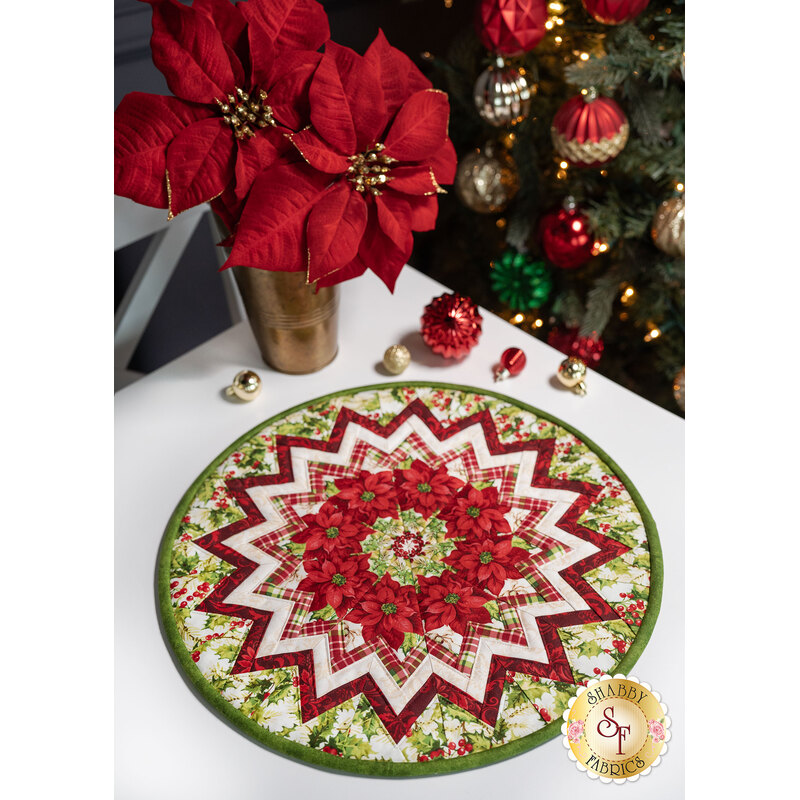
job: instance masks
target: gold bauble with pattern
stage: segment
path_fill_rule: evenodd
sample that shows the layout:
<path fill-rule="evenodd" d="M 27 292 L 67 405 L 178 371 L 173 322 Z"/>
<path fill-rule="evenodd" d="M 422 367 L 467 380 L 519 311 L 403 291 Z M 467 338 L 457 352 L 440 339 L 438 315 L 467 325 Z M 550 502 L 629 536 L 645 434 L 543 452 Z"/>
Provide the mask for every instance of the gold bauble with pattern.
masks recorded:
<path fill-rule="evenodd" d="M 400 344 L 396 344 L 389 347 L 385 352 L 383 358 L 383 364 L 387 371 L 394 375 L 401 374 L 409 365 L 411 358 L 408 348 Z"/>
<path fill-rule="evenodd" d="M 484 214 L 497 213 L 504 211 L 519 189 L 519 179 L 516 164 L 510 154 L 500 145 L 490 141 L 484 147 L 468 154 L 459 162 L 455 180 L 456 193 L 462 203 L 475 212 Z"/>
<path fill-rule="evenodd" d="M 656 246 L 667 255 L 683 258 L 685 257 L 685 201 L 683 196 L 676 196 L 661 203 L 654 216 L 652 224 L 651 235 Z"/>

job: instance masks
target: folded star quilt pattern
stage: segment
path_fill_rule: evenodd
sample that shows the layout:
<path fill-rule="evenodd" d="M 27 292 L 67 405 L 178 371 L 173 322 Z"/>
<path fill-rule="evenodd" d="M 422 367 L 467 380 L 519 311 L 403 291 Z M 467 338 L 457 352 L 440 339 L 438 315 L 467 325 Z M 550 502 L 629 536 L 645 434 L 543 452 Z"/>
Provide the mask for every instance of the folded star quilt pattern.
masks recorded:
<path fill-rule="evenodd" d="M 165 632 L 181 666 L 208 704 L 245 734 L 273 750 L 318 766 L 381 776 L 412 776 L 468 769 L 515 755 L 559 734 L 560 716 L 580 686 L 600 674 L 626 671 L 640 654 L 657 617 L 661 586 L 661 558 L 655 526 L 639 494 L 609 457 L 571 427 L 511 398 L 468 387 L 408 383 L 361 388 L 316 399 L 261 424 L 219 456 L 186 493 L 166 531 L 159 558 L 159 600 Z"/>

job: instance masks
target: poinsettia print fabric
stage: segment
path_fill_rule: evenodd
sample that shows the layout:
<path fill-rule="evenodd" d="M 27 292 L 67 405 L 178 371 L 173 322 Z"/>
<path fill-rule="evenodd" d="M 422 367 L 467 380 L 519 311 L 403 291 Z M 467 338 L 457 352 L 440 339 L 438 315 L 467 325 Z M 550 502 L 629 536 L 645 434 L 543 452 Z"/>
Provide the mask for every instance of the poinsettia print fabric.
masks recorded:
<path fill-rule="evenodd" d="M 476 766 L 487 752 L 499 759 L 558 734 L 559 718 L 579 687 L 597 675 L 616 671 L 647 621 L 655 533 L 625 483 L 596 450 L 554 420 L 490 393 L 448 387 L 395 385 L 335 395 L 287 413 L 247 437 L 205 474 L 165 538 L 161 591 L 174 642 L 195 681 L 261 742 L 317 763 L 369 772 L 369 761 L 383 774 L 435 771 L 440 760 L 452 768 Z"/>

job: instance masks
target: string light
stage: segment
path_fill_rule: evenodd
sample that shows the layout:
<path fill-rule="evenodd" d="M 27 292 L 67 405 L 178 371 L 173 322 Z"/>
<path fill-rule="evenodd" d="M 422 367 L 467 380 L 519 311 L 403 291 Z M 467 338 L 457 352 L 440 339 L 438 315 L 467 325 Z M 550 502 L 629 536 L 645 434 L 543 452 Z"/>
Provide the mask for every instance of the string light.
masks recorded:
<path fill-rule="evenodd" d="M 650 331 L 644 336 L 644 342 L 650 342 L 655 339 L 656 339 L 661 335 L 661 331 L 656 327 L 652 327 Z"/>
<path fill-rule="evenodd" d="M 681 182 L 677 182 L 675 187 L 678 192 L 684 192 L 685 188 L 684 184 Z"/>
<path fill-rule="evenodd" d="M 507 223 L 506 219 L 503 217 L 501 217 L 497 219 L 495 224 L 497 228 L 502 230 L 506 227 Z"/>
<path fill-rule="evenodd" d="M 562 180 L 566 179 L 567 175 L 567 171 L 563 169 L 559 169 L 556 174 L 557 179 Z"/>
<path fill-rule="evenodd" d="M 625 305 L 631 304 L 634 300 L 635 294 L 635 290 L 632 286 L 628 285 L 624 290 L 621 297 L 620 296 L 620 301 Z"/>
<path fill-rule="evenodd" d="M 559 165 L 561 169 L 567 169 L 569 165 L 568 162 L 564 161 L 561 161 Z"/>
<path fill-rule="evenodd" d="M 629 319 L 629 315 L 627 311 L 620 312 L 619 319 L 624 322 L 628 320 Z"/>
<path fill-rule="evenodd" d="M 560 45 L 563 41 L 563 37 L 559 36 L 554 36 L 554 40 L 557 45 Z"/>
<path fill-rule="evenodd" d="M 525 316 L 521 313 L 517 313 L 516 315 L 512 317 L 510 321 L 514 324 L 519 324 L 524 321 Z"/>
<path fill-rule="evenodd" d="M 557 15 L 563 13 L 565 7 L 563 3 L 554 0 L 548 4 L 548 9 L 552 14 Z"/>
<path fill-rule="evenodd" d="M 554 26 L 555 22 L 554 23 L 554 19 L 550 18 L 552 19 L 548 19 L 545 23 L 545 27 L 547 30 L 551 30 Z"/>
<path fill-rule="evenodd" d="M 541 328 L 544 324 L 542 319 L 538 318 L 533 322 L 533 326 L 536 328 Z"/>
<path fill-rule="evenodd" d="M 586 61 L 590 58 L 589 54 L 585 52 L 581 52 L 579 58 L 580 56 L 580 60 L 585 61 Z"/>
<path fill-rule="evenodd" d="M 607 243 L 598 241 L 595 241 L 593 245 L 592 251 L 592 255 L 596 255 L 607 252 L 609 248 Z"/>
<path fill-rule="evenodd" d="M 600 174 L 602 177 L 606 177 L 608 176 L 608 172 L 606 169 L 602 169 L 601 171 L 600 169 Z"/>

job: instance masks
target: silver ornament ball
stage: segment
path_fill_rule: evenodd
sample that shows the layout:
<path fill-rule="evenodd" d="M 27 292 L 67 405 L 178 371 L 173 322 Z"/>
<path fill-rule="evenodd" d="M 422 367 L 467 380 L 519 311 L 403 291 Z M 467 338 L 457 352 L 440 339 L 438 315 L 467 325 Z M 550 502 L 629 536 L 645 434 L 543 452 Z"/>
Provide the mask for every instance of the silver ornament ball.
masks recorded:
<path fill-rule="evenodd" d="M 495 63 L 486 68 L 479 76 L 475 84 L 473 95 L 475 104 L 481 118 L 495 127 L 512 126 L 520 122 L 528 116 L 531 105 L 531 100 L 536 90 L 536 84 L 530 81 L 524 68 L 517 68 L 506 64 L 502 58 L 498 58 Z"/>

